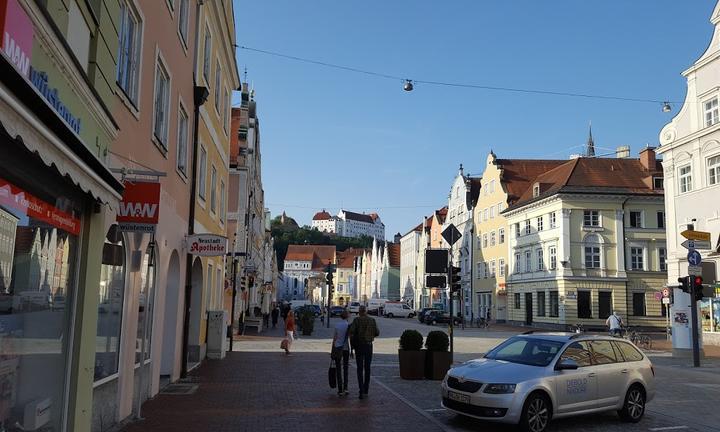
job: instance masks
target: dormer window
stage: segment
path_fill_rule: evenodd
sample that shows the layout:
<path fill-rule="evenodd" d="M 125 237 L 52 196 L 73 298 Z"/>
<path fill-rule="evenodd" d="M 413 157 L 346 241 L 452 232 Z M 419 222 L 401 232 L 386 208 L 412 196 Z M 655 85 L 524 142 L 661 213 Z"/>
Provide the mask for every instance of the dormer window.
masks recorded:
<path fill-rule="evenodd" d="M 656 189 L 664 189 L 664 178 L 662 177 L 653 177 L 653 188 Z"/>
<path fill-rule="evenodd" d="M 535 183 L 533 186 L 533 197 L 538 197 L 540 194 L 540 185 L 539 183 Z"/>

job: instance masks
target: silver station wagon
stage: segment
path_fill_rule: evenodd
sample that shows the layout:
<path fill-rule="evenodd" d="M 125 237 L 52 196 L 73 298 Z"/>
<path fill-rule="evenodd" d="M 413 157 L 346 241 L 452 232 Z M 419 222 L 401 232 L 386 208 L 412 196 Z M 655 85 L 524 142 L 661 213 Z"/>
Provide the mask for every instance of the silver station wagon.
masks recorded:
<path fill-rule="evenodd" d="M 629 341 L 605 336 L 594 336 L 572 333 L 528 333 L 508 339 L 479 359 L 472 360 L 450 369 L 442 383 L 442 406 L 455 413 L 488 421 L 519 424 L 522 429 L 533 432 L 544 432 L 551 419 L 611 410 L 616 410 L 623 420 L 636 423 L 643 417 L 646 403 L 652 399 L 655 391 L 653 366 L 648 358 Z"/>

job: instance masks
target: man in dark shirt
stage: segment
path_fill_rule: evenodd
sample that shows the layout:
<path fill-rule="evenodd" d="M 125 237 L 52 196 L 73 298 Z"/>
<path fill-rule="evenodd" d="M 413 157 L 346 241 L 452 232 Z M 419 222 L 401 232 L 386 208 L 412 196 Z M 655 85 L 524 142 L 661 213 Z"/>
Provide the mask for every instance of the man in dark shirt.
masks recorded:
<path fill-rule="evenodd" d="M 370 370 L 373 352 L 373 342 L 375 337 L 379 336 L 379 331 L 375 320 L 367 315 L 367 309 L 364 305 L 359 307 L 359 316 L 354 319 L 349 328 L 350 339 L 352 347 L 355 353 L 357 368 L 358 385 L 360 390 L 359 395 L 359 399 L 364 399 L 368 394 L 370 378 Z"/>

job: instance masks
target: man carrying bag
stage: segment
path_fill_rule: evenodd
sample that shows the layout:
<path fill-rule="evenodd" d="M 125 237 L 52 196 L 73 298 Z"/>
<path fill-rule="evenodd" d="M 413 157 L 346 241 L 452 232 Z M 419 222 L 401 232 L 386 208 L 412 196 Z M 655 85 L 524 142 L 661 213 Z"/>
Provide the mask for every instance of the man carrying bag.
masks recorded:
<path fill-rule="evenodd" d="M 350 351 L 348 341 L 348 330 L 349 326 L 348 319 L 349 315 L 346 310 L 341 313 L 341 320 L 336 323 L 332 346 L 331 355 L 331 366 L 329 370 L 329 378 L 330 388 L 338 388 L 338 396 L 344 396 L 349 394 L 347 389 L 348 385 L 348 372 Z"/>

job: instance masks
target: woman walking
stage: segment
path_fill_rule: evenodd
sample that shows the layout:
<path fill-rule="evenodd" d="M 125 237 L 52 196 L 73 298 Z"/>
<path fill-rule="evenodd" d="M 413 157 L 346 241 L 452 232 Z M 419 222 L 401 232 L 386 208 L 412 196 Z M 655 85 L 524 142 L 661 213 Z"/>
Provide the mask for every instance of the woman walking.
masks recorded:
<path fill-rule="evenodd" d="M 292 310 L 288 312 L 287 317 L 285 321 L 285 327 L 287 344 L 285 349 L 286 355 L 290 355 L 290 349 L 294 340 L 294 334 L 296 330 L 295 324 L 295 320 L 293 311 Z"/>
<path fill-rule="evenodd" d="M 348 395 L 348 373 L 350 350 L 348 340 L 348 330 L 349 324 L 348 320 L 349 314 L 345 309 L 341 314 L 341 320 L 335 326 L 331 355 L 332 359 L 335 361 L 337 382 L 338 396 L 343 396 Z"/>

